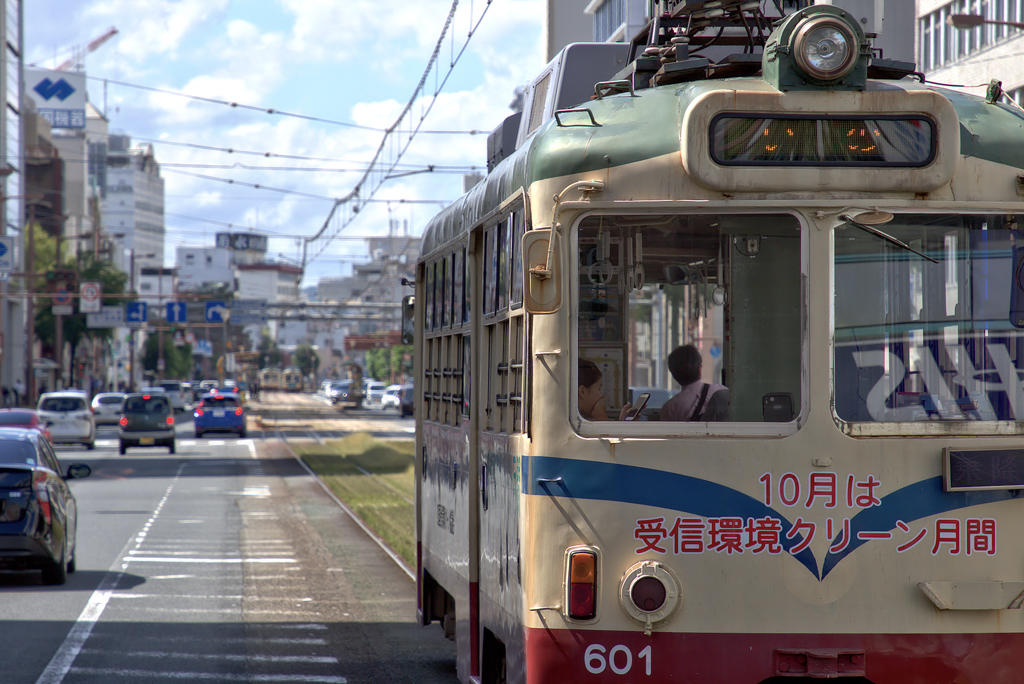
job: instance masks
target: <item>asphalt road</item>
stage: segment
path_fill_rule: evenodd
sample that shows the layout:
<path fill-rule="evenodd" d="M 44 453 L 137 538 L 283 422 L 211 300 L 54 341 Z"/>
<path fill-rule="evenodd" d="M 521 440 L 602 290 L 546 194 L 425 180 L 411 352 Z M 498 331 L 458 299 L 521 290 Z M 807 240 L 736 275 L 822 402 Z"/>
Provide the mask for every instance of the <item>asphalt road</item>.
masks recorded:
<path fill-rule="evenodd" d="M 95 452 L 73 447 L 57 449 L 63 465 L 83 461 L 94 468 L 91 477 L 70 483 L 80 505 L 77 570 L 62 587 L 42 586 L 38 572 L 0 572 L 0 663 L 5 684 L 156 682 L 167 681 L 451 684 L 455 681 L 454 648 L 437 625 L 416 626 L 414 582 L 333 503 L 275 437 L 276 429 L 252 430 L 247 440 L 228 437 L 194 440 L 188 420 L 179 420 L 178 453 L 170 456 L 165 448 L 133 449 L 119 457 L 115 429 L 101 428 Z M 382 434 L 407 433 L 410 422 L 366 410 L 348 418 L 380 426 Z M 331 425 L 331 431 L 348 429 L 341 423 Z"/>

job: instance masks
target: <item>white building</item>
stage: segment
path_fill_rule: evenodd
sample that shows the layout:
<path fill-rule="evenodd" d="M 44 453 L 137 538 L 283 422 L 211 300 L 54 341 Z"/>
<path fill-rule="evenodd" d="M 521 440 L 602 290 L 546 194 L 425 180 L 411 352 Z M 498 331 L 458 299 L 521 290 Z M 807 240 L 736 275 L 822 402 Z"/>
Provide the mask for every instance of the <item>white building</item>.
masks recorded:
<path fill-rule="evenodd" d="M 105 232 L 124 236 L 120 241 L 127 250 L 133 250 L 139 262 L 147 266 L 163 266 L 165 230 L 164 217 L 164 183 L 151 145 L 146 144 L 130 149 L 130 138 L 122 134 L 109 135 L 105 166 L 102 170 L 106 183 L 101 187 L 102 199 L 101 208 Z M 153 253 L 155 257 L 139 257 Z"/>
<path fill-rule="evenodd" d="M 1001 81 L 1003 91 L 1018 104 L 1024 105 L 1024 31 L 1003 25 L 985 25 L 969 30 L 960 30 L 950 26 L 947 20 L 951 14 L 976 14 L 993 21 L 1024 22 L 1024 0 L 987 0 L 980 2 L 973 0 L 916 0 L 917 26 L 915 38 L 918 69 L 926 74 L 929 81 L 958 85 L 977 86 L 968 91 L 974 94 L 985 94 L 985 86 L 993 79 Z"/>
<path fill-rule="evenodd" d="M 235 277 L 231 250 L 216 247 L 178 247 L 176 251 L 176 263 L 178 275 L 177 281 L 179 291 L 184 292 L 193 291 L 207 285 L 215 283 L 223 283 L 233 288 Z"/>
<path fill-rule="evenodd" d="M 299 302 L 299 290 L 298 283 L 302 275 L 302 268 L 288 264 L 266 263 L 236 264 L 235 269 L 237 281 L 236 298 L 265 300 L 269 303 Z"/>

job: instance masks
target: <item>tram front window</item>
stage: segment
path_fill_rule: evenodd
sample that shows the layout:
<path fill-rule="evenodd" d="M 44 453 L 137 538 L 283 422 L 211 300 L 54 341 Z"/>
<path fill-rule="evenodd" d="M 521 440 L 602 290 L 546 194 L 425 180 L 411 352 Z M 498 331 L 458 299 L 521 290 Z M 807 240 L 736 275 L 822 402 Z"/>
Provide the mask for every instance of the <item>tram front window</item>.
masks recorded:
<path fill-rule="evenodd" d="M 903 246 L 848 222 L 836 226 L 834 268 L 835 347 L 835 411 L 840 420 L 851 422 L 996 421 L 1024 421 L 1024 391 L 1020 382 L 1024 361 L 1024 238 L 1019 227 L 1021 215 L 926 215 L 900 215 L 876 228 L 901 242 Z"/>
<path fill-rule="evenodd" d="M 650 396 L 636 420 L 675 422 L 673 411 L 662 408 L 681 389 L 667 362 L 672 350 L 691 343 L 701 354 L 701 381 L 729 388 L 727 406 L 714 419 L 732 422 L 793 421 L 799 411 L 801 386 L 801 226 L 795 216 L 778 214 L 736 215 L 693 214 L 689 215 L 605 215 L 583 218 L 578 228 L 578 314 L 577 343 L 580 358 L 594 362 L 600 370 L 607 417 L 618 417 L 623 403 L 633 403 L 642 393 Z M 585 406 L 580 418 L 590 419 Z"/>

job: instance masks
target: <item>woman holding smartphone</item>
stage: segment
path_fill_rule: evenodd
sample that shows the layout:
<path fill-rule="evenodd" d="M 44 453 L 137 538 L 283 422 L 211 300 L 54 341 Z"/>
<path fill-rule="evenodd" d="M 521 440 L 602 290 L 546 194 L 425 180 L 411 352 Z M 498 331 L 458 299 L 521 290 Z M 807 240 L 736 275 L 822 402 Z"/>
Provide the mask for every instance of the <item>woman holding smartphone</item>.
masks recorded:
<path fill-rule="evenodd" d="M 578 402 L 580 414 L 587 420 L 613 420 L 606 415 L 607 398 L 602 394 L 602 374 L 597 365 L 587 359 L 579 358 L 579 375 Z M 627 403 L 620 409 L 618 420 L 625 420 L 631 408 L 631 403 Z"/>

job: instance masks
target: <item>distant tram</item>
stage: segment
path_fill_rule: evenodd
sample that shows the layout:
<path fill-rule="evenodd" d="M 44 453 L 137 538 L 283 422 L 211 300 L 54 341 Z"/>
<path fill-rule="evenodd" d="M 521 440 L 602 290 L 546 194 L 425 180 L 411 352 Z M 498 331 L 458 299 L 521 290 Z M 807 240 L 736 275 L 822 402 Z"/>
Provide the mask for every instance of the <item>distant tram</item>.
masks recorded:
<path fill-rule="evenodd" d="M 275 368 L 265 368 L 260 370 L 259 376 L 260 390 L 278 390 L 282 389 L 282 370 Z"/>
<path fill-rule="evenodd" d="M 303 380 L 302 375 L 299 369 L 293 367 L 289 367 L 284 370 L 281 376 L 281 388 L 286 391 L 291 392 L 301 392 L 303 388 Z"/>
<path fill-rule="evenodd" d="M 409 328 L 415 337 L 416 502 L 418 615 L 423 625 L 438 621 L 456 643 L 458 680 L 467 684 L 811 684 L 825 679 L 870 684 L 1019 684 L 1024 650 L 1024 383 L 1024 116 L 993 84 L 986 99 L 927 84 L 911 65 L 881 58 L 852 14 L 832 4 L 666 1 L 634 43 L 568 46 L 531 85 L 522 115 L 497 130 L 487 178 L 433 219 L 424 233 Z"/>

